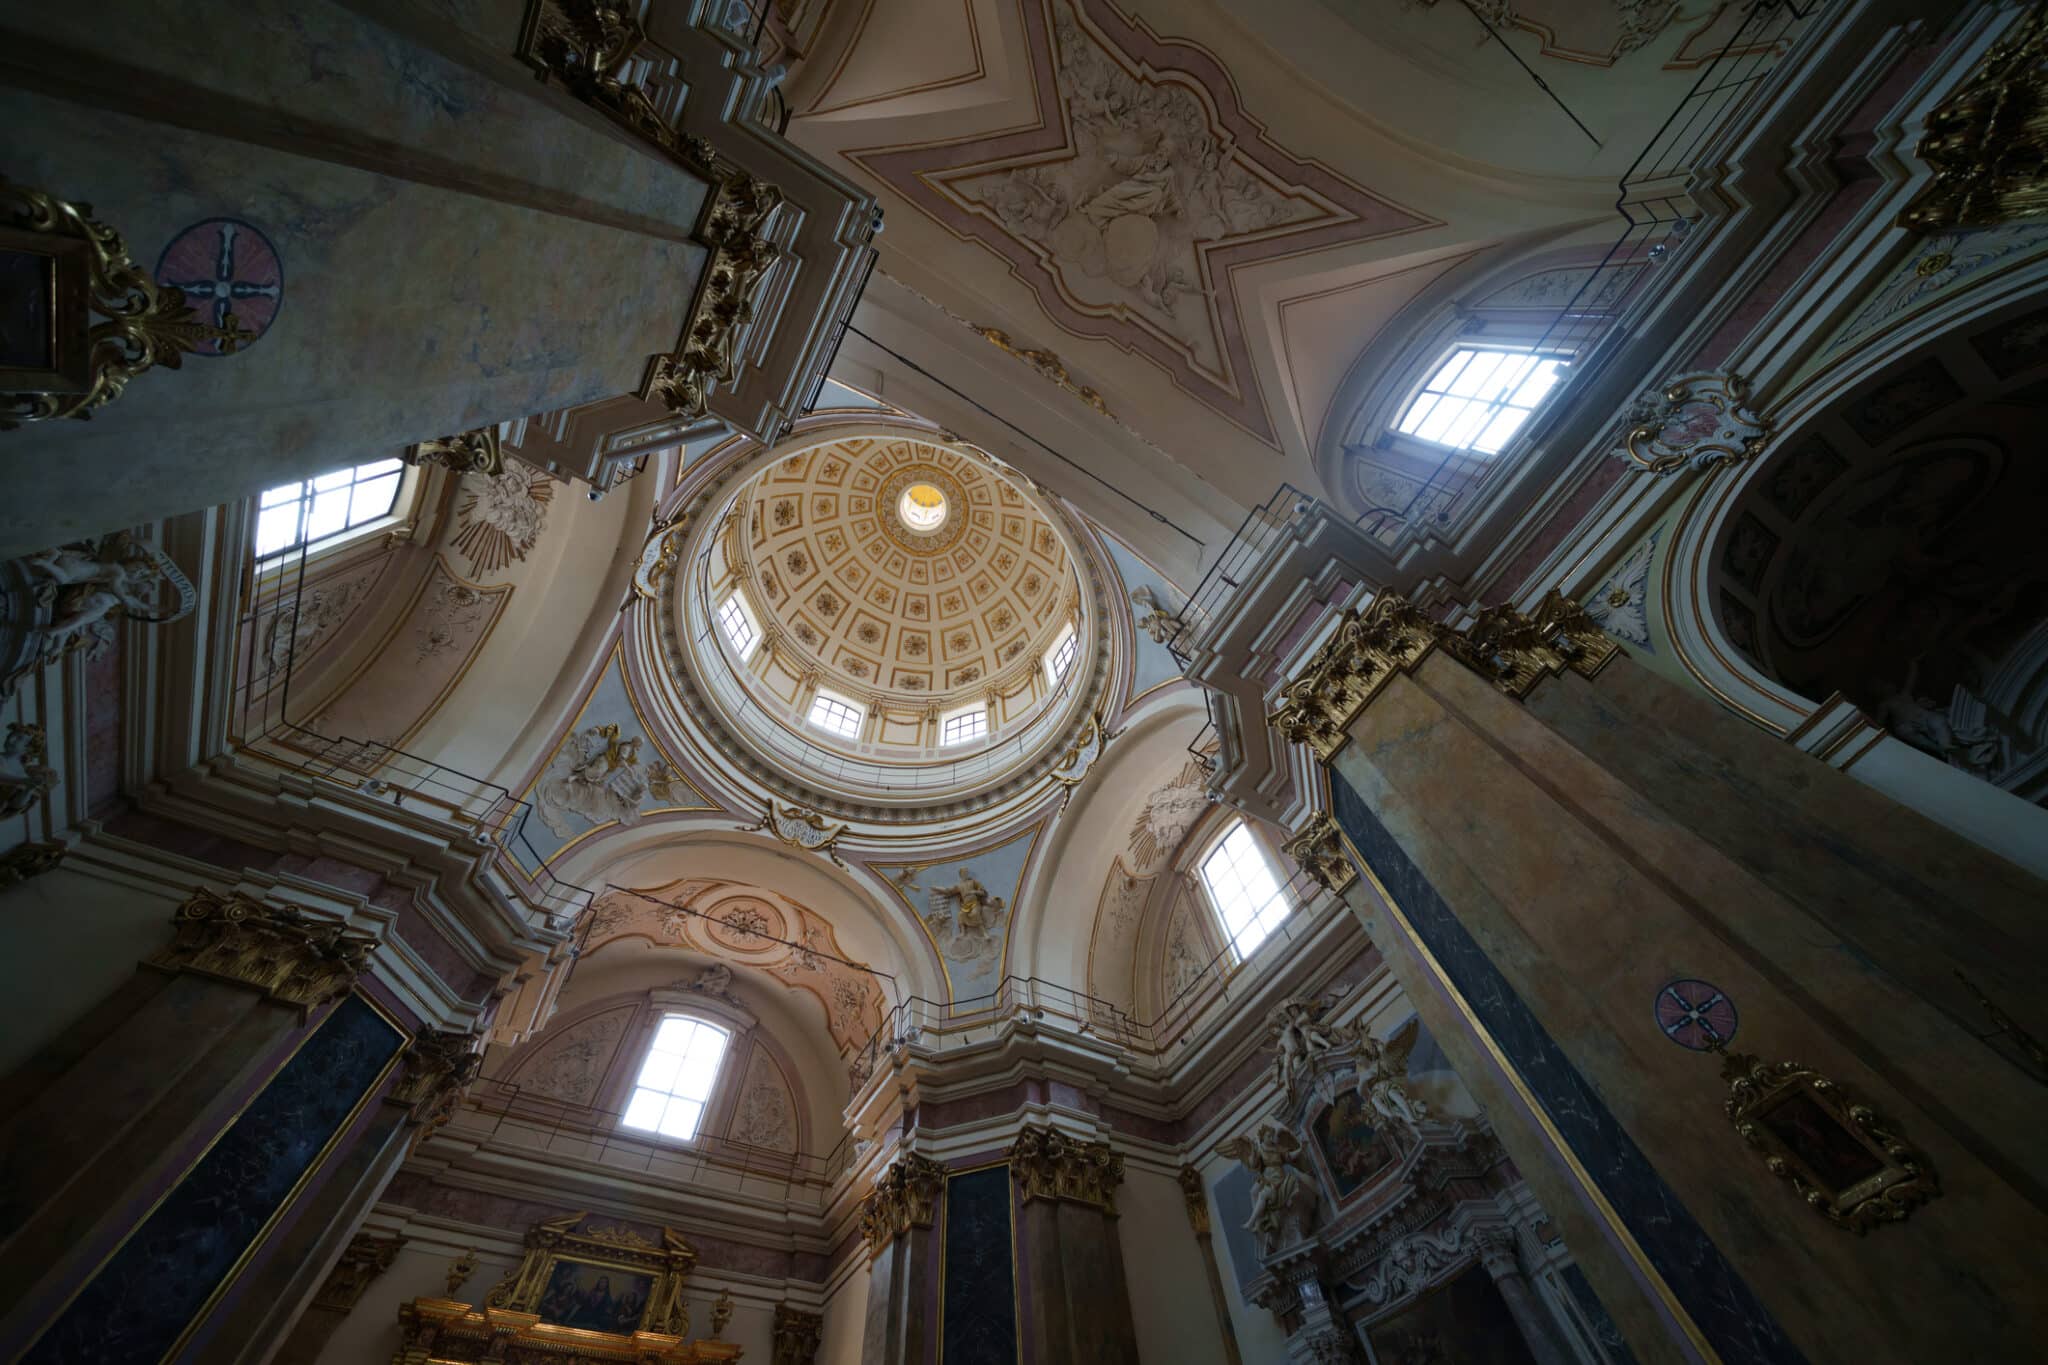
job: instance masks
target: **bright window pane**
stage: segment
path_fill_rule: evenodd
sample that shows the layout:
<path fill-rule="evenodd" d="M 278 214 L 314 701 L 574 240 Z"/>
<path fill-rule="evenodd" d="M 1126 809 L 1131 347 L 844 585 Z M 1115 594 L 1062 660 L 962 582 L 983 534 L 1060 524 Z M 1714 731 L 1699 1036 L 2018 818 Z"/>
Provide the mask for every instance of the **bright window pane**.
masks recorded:
<path fill-rule="evenodd" d="M 953 745 L 967 742 L 980 737 L 986 733 L 986 713 L 981 707 L 945 718 L 942 726 L 941 745 Z"/>
<path fill-rule="evenodd" d="M 1076 659 L 1078 652 L 1078 637 L 1070 628 L 1048 654 L 1046 664 L 1048 675 L 1055 685 L 1062 681 Z"/>
<path fill-rule="evenodd" d="M 269 558 L 304 545 L 317 543 L 392 513 L 403 481 L 402 461 L 385 459 L 328 472 L 314 478 L 268 488 L 260 494 L 255 547 L 258 558 Z"/>
<path fill-rule="evenodd" d="M 753 645 L 758 637 L 748 613 L 736 592 L 724 602 L 719 611 L 719 620 L 733 649 L 744 659 L 748 656 Z"/>
<path fill-rule="evenodd" d="M 694 1137 L 715 1083 L 728 1038 L 725 1031 L 703 1020 L 671 1015 L 660 1024 L 636 1082 L 636 1087 L 620 1122 L 624 1126 L 684 1140 Z"/>
<path fill-rule="evenodd" d="M 850 739 L 858 736 L 862 713 L 859 708 L 840 698 L 821 692 L 815 696 L 808 718 L 811 724 L 830 733 Z"/>
<path fill-rule="evenodd" d="M 1494 454 L 1503 449 L 1559 380 L 1564 357 L 1488 348 L 1460 347 L 1428 378 L 1394 423 L 1396 431 L 1457 450 Z"/>
<path fill-rule="evenodd" d="M 1274 870 L 1248 828 L 1240 820 L 1215 844 L 1200 864 L 1202 877 L 1237 960 L 1246 957 L 1285 919 L 1290 907 Z"/>

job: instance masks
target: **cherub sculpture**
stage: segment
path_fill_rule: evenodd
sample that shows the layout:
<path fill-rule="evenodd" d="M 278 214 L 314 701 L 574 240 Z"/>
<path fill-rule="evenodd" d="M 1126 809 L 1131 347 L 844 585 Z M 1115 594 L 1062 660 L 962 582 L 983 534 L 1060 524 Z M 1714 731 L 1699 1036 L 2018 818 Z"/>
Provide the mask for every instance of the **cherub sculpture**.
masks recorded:
<path fill-rule="evenodd" d="M 1283 1001 L 1276 1006 L 1269 1017 L 1269 1024 L 1275 1028 L 1275 1076 L 1283 1093 L 1291 1099 L 1296 1095 L 1303 1080 L 1313 1072 L 1317 1059 L 1339 1045 L 1340 1039 L 1336 1031 L 1321 1022 L 1321 1010 L 1304 997 L 1294 997 Z"/>
<path fill-rule="evenodd" d="M 1405 1083 L 1409 1057 L 1420 1037 L 1419 1020 L 1411 1019 L 1408 1024 L 1385 1042 L 1375 1039 L 1362 1023 L 1356 1032 L 1357 1064 L 1355 1084 L 1357 1093 L 1381 1117 L 1411 1129 L 1431 1116 L 1428 1104 L 1408 1094 Z"/>
<path fill-rule="evenodd" d="M 1315 1218 L 1317 1199 L 1313 1183 L 1295 1161 L 1303 1151 L 1299 1139 L 1287 1128 L 1268 1118 L 1254 1132 L 1220 1143 L 1217 1152 L 1240 1162 L 1253 1177 L 1253 1204 L 1246 1226 L 1268 1254 L 1286 1241 L 1305 1238 Z"/>

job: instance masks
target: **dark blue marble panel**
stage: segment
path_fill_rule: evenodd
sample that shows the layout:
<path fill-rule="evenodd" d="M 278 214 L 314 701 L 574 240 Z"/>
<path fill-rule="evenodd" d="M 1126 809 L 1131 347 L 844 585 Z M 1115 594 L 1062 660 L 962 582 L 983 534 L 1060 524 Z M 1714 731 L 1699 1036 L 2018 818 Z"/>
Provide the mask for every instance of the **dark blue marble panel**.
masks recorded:
<path fill-rule="evenodd" d="M 1017 1365 L 1019 1349 L 1015 1297 L 1010 1169 L 1006 1164 L 948 1177 L 945 1198 L 941 1359 L 949 1365 Z"/>
<path fill-rule="evenodd" d="M 1333 768 L 1330 774 L 1334 817 L 1550 1118 L 1689 1315 L 1726 1362 L 1763 1365 L 1803 1365 L 1805 1359 L 1529 1008 L 1354 788 Z"/>
<path fill-rule="evenodd" d="M 352 995 L 340 1004 L 24 1356 L 25 1365 L 139 1365 L 160 1360 L 268 1225 L 405 1040 L 401 1034 L 360 997 Z"/>

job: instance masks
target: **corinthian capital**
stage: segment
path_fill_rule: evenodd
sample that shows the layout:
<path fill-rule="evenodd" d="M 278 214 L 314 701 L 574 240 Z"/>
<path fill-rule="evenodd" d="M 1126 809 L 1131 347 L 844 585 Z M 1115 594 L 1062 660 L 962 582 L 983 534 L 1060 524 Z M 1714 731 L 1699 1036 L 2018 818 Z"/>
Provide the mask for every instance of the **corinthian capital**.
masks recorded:
<path fill-rule="evenodd" d="M 150 964 L 169 972 L 191 972 L 254 987 L 273 999 L 309 1011 L 345 995 L 367 967 L 378 942 L 374 936 L 338 922 L 318 919 L 303 907 L 289 904 L 272 905 L 241 894 L 220 895 L 203 889 L 190 896 L 174 913 L 174 941 L 149 959 Z"/>
<path fill-rule="evenodd" d="M 1106 1141 L 1083 1142 L 1053 1128 L 1024 1128 L 1008 1153 L 1013 1174 L 1025 1199 L 1061 1199 L 1093 1205 L 1115 1214 L 1115 1190 L 1123 1175 L 1123 1162 Z"/>
<path fill-rule="evenodd" d="M 878 1255 L 891 1241 L 915 1228 L 933 1227 L 937 1195 L 944 1184 L 944 1167 L 915 1153 L 900 1157 L 878 1180 L 863 1208 L 860 1224 L 872 1255 Z"/>

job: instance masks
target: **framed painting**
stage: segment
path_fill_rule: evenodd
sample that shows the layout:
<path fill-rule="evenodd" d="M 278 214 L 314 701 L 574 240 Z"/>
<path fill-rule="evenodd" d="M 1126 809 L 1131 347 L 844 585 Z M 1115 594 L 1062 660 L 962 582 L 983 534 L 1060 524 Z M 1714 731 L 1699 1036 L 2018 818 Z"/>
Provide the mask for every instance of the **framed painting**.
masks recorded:
<path fill-rule="evenodd" d="M 490 1291 L 486 1306 L 536 1314 L 542 1323 L 613 1335 L 652 1333 L 681 1337 L 689 1332 L 689 1311 L 682 1297 L 682 1286 L 696 1259 L 694 1252 L 673 1229 L 663 1228 L 660 1244 L 625 1225 L 578 1228 L 585 1216 L 580 1213 L 534 1225 L 526 1235 L 527 1250 L 518 1268 Z"/>
<path fill-rule="evenodd" d="M 631 1333 L 639 1330 L 649 1304 L 656 1276 L 652 1273 L 606 1263 L 558 1257 L 553 1259 L 538 1307 L 541 1318 L 549 1323 L 607 1333 Z"/>
<path fill-rule="evenodd" d="M 1402 1309 L 1366 1327 L 1366 1337 L 1375 1365 L 1537 1365 L 1493 1278 L 1476 1263 L 1444 1283 L 1433 1288 Z"/>
<path fill-rule="evenodd" d="M 1345 1092 L 1318 1114 L 1310 1127 L 1314 1145 L 1331 1181 L 1334 1194 L 1340 1202 L 1356 1192 L 1397 1159 L 1395 1147 L 1380 1130 L 1378 1116 L 1356 1092 Z"/>
<path fill-rule="evenodd" d="M 0 391 L 82 393 L 93 385 L 90 358 L 90 244 L 87 240 L 0 224 Z"/>

